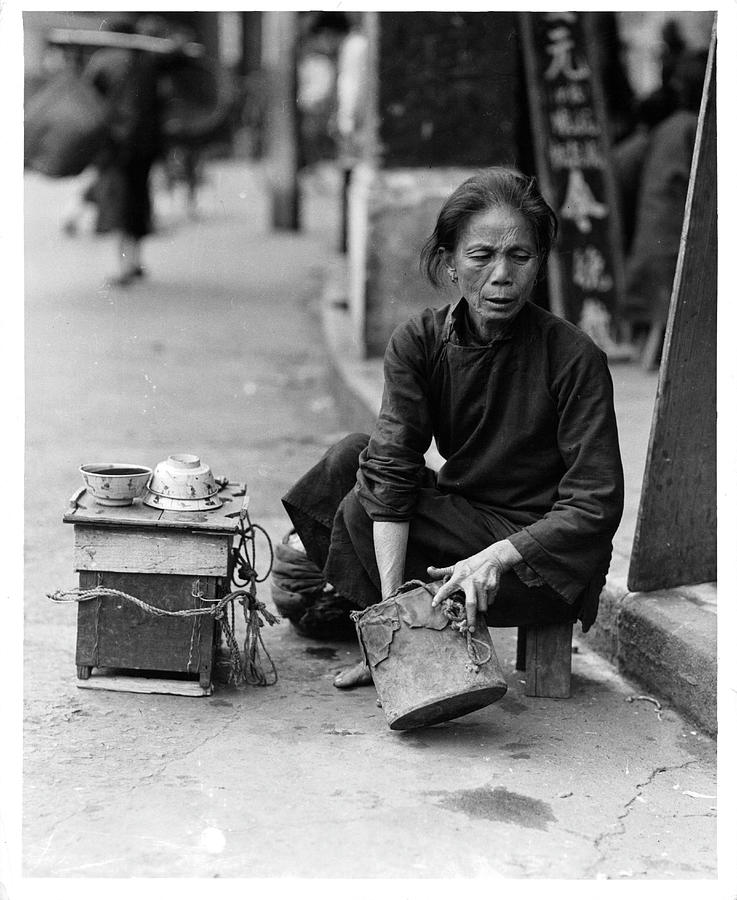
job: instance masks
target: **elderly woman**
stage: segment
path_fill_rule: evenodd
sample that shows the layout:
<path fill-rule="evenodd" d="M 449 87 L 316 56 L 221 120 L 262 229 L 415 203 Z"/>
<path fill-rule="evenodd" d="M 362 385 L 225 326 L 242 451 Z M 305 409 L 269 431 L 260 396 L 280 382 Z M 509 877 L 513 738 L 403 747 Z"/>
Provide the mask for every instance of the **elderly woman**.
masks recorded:
<path fill-rule="evenodd" d="M 491 627 L 582 621 L 585 631 L 594 622 L 622 509 L 623 481 L 611 381 L 604 353 L 579 329 L 530 302 L 533 290 L 557 232 L 556 216 L 540 194 L 534 179 L 505 168 L 488 169 L 462 183 L 443 204 L 434 231 L 422 251 L 422 268 L 434 286 L 447 276 L 460 295 L 452 305 L 426 309 L 394 330 L 384 357 L 385 386 L 381 411 L 372 435 L 350 435 L 333 448 L 282 499 L 310 557 L 323 569 L 326 578 L 359 609 L 392 595 L 406 579 L 447 579 L 434 602 L 457 590 L 464 592 L 469 626 L 482 613 Z M 337 688 L 370 682 L 370 674 L 360 664 L 337 675 Z M 437 474 L 424 467 L 424 455 L 433 437 L 446 462 Z"/>

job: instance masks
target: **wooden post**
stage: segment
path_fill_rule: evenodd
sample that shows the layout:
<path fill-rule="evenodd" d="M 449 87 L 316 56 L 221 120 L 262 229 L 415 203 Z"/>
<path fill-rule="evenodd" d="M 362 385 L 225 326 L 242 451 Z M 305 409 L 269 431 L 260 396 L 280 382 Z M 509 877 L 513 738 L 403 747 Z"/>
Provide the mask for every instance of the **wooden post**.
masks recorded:
<path fill-rule="evenodd" d="M 296 66 L 297 12 L 280 10 L 263 12 L 263 63 L 267 78 L 268 94 L 266 132 L 267 156 L 267 167 L 271 190 L 272 227 L 276 229 L 298 230 L 300 226 L 300 210 L 298 184 L 298 123 L 296 97 Z"/>
<path fill-rule="evenodd" d="M 526 666 L 527 628 L 526 626 L 519 626 L 517 629 L 517 635 L 516 656 L 515 669 L 518 671 L 525 671 Z"/>
<path fill-rule="evenodd" d="M 242 50 L 240 66 L 240 71 L 245 75 L 260 70 L 262 63 L 262 13 L 258 11 L 244 11 L 240 13 L 242 22 Z"/>
<path fill-rule="evenodd" d="M 348 207 L 349 191 L 352 171 L 351 167 L 345 166 L 342 168 L 340 223 L 340 229 L 338 249 L 341 254 L 346 254 L 348 250 Z"/>
<path fill-rule="evenodd" d="M 526 696 L 564 699 L 570 697 L 572 623 L 550 625 L 528 626 L 526 630 L 526 664 L 525 668 L 526 678 L 525 692 Z"/>
<path fill-rule="evenodd" d="M 710 49 L 687 198 L 681 242 L 670 307 L 641 500 L 627 584 L 631 591 L 646 591 L 716 580 L 716 308 L 717 286 L 717 172 L 715 82 L 715 31 Z"/>

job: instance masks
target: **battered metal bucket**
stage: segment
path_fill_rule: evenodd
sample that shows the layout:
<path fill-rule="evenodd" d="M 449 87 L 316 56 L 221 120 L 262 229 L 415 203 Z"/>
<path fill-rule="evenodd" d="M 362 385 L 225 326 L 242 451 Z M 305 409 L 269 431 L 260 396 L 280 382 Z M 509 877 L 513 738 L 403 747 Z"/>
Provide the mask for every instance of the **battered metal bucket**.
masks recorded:
<path fill-rule="evenodd" d="M 450 618 L 440 607 L 433 609 L 430 602 L 442 583 L 423 584 L 410 581 L 398 594 L 363 611 L 352 614 L 364 656 L 370 668 L 378 695 L 389 726 L 392 730 L 405 730 L 435 724 L 463 716 L 497 701 L 505 694 L 507 687 L 486 624 L 478 622 L 472 637 L 458 628 L 458 617 Z"/>

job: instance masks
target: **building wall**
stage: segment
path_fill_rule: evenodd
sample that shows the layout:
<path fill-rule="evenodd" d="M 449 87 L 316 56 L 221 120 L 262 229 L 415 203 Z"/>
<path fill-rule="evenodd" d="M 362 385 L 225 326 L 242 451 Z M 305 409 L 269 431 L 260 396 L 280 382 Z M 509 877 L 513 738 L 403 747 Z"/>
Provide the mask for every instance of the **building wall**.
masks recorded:
<path fill-rule="evenodd" d="M 528 125 L 522 118 L 524 107 L 520 102 L 524 88 L 521 80 L 516 13 L 423 12 L 419 13 L 381 13 L 378 64 L 378 96 L 379 138 L 383 165 L 389 168 L 412 166 L 484 166 L 494 162 L 516 162 L 519 156 L 520 130 Z"/>
<path fill-rule="evenodd" d="M 451 295 L 432 289 L 419 271 L 419 251 L 432 230 L 444 199 L 477 169 L 492 165 L 514 165 L 523 170 L 532 168 L 532 152 L 518 33 L 518 17 L 515 13 L 423 12 L 419 13 L 380 13 L 370 37 L 373 81 L 372 95 L 375 123 L 369 165 L 355 181 L 351 198 L 351 305 L 358 341 L 367 356 L 381 355 L 395 326 L 427 306 L 443 305 Z"/>

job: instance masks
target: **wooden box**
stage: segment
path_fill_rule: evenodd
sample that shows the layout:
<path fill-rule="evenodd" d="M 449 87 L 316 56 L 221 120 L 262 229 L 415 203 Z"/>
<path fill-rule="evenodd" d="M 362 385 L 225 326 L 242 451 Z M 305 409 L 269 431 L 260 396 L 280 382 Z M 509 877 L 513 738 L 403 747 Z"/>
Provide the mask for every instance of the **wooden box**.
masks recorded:
<path fill-rule="evenodd" d="M 164 611 L 175 612 L 208 607 L 228 593 L 231 573 L 231 553 L 240 510 L 239 493 L 229 486 L 219 493 L 224 505 L 213 511 L 179 512 L 148 508 L 137 498 L 131 507 L 100 507 L 86 491 L 77 496 L 63 520 L 74 525 L 74 566 L 79 575 L 79 588 L 87 590 L 102 586 L 120 591 Z M 80 687 L 157 691 L 192 694 L 209 694 L 212 690 L 212 669 L 219 630 L 212 615 L 187 616 L 155 615 L 125 597 L 103 596 L 78 603 L 76 663 Z M 132 681 L 108 675 L 90 678 L 93 668 L 138 670 L 170 677 L 163 686 L 154 679 Z"/>

